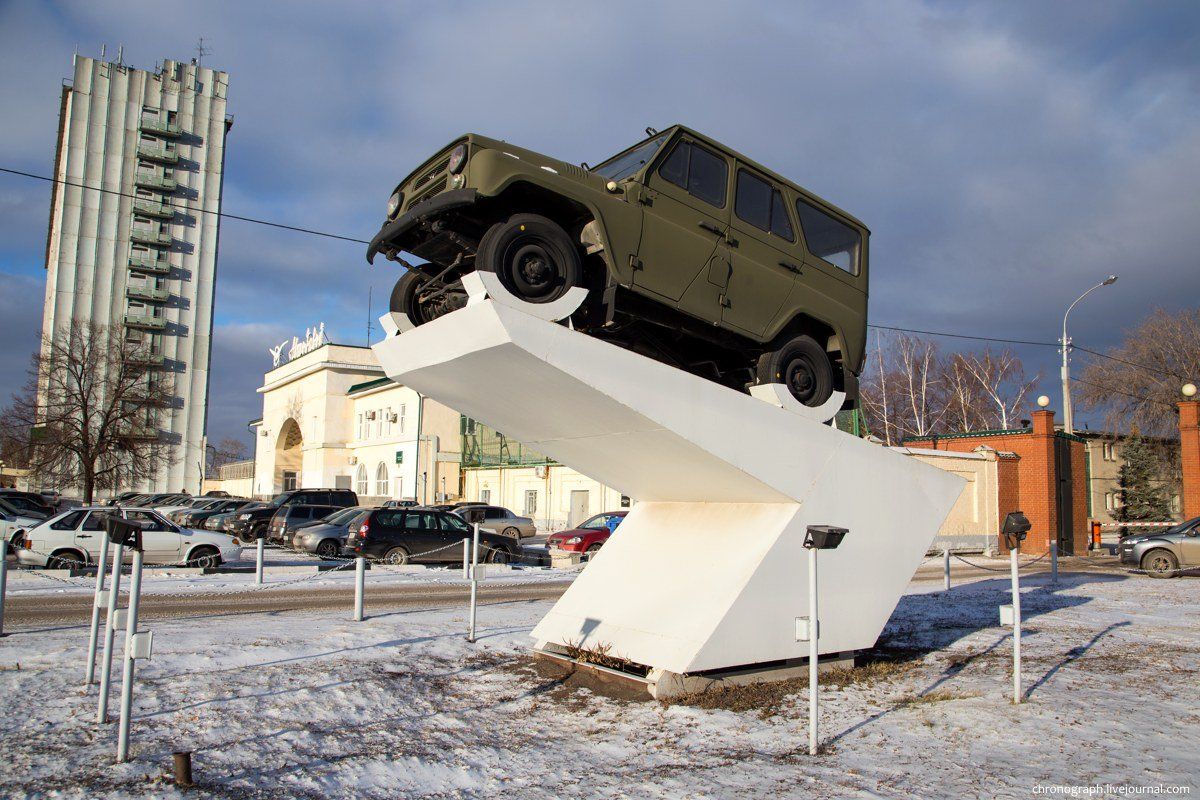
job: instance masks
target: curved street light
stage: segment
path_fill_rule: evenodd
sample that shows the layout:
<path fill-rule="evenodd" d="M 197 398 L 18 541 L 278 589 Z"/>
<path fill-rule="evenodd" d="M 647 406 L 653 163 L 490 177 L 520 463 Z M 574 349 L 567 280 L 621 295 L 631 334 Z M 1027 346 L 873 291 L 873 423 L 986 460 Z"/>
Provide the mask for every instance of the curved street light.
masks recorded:
<path fill-rule="evenodd" d="M 1110 285 L 1116 282 L 1118 278 L 1116 275 L 1110 275 L 1100 283 L 1090 288 L 1082 294 L 1068 306 L 1063 318 L 1062 336 L 1060 340 L 1061 345 L 1062 361 L 1061 373 L 1062 379 L 1064 424 L 1064 431 L 1069 434 L 1074 433 L 1073 422 L 1073 412 L 1070 393 L 1069 354 L 1072 348 L 1072 344 L 1067 332 L 1067 319 L 1072 309 L 1089 294 L 1099 288 Z"/>

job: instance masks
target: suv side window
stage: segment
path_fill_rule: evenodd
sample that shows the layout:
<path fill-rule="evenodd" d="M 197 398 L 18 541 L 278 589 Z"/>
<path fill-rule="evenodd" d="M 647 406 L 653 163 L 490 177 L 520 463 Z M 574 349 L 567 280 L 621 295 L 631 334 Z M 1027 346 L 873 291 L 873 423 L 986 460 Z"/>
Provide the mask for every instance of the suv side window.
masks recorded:
<path fill-rule="evenodd" d="M 78 526 L 86 512 L 80 511 L 76 511 L 68 514 L 50 525 L 51 530 L 73 530 Z"/>
<path fill-rule="evenodd" d="M 859 254 L 861 250 L 861 235 L 857 230 L 838 220 L 824 211 L 801 198 L 796 201 L 796 207 L 808 252 L 847 272 L 857 275 L 859 271 Z"/>
<path fill-rule="evenodd" d="M 738 217 L 763 230 L 791 242 L 795 240 L 792 227 L 781 192 L 766 181 L 743 169 L 738 171 L 734 211 Z"/>
<path fill-rule="evenodd" d="M 357 496 L 346 490 L 341 490 L 332 492 L 332 498 L 331 502 L 336 505 L 348 507 L 358 505 Z"/>
<path fill-rule="evenodd" d="M 728 169 L 725 159 L 691 142 L 680 140 L 660 166 L 658 171 L 661 177 L 683 188 L 694 197 L 719 208 L 723 208 L 725 203 Z"/>
<path fill-rule="evenodd" d="M 376 513 L 373 521 L 377 522 L 382 526 L 386 528 L 398 529 L 402 527 L 404 512 L 397 510 L 384 510 Z"/>

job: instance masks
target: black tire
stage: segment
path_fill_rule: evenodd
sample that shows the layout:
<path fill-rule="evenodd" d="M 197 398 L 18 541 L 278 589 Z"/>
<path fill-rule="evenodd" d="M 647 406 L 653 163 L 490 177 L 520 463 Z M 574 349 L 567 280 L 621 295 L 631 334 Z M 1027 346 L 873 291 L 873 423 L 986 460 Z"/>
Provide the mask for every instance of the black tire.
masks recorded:
<path fill-rule="evenodd" d="M 216 548 L 208 547 L 199 547 L 192 551 L 187 560 L 188 566 L 196 568 L 217 568 L 221 563 L 221 558 L 219 552 Z"/>
<path fill-rule="evenodd" d="M 592 556 L 602 548 L 602 544 L 596 543 L 589 546 L 585 549 L 585 552 L 589 557 Z"/>
<path fill-rule="evenodd" d="M 46 565 L 46 569 L 77 569 L 85 566 L 85 561 L 77 551 L 60 551 L 51 554 Z"/>
<path fill-rule="evenodd" d="M 404 547 L 393 547 L 384 554 L 383 562 L 392 566 L 401 566 L 409 563 L 409 553 Z"/>
<path fill-rule="evenodd" d="M 547 303 L 559 299 L 571 288 L 582 284 L 583 270 L 579 249 L 563 228 L 551 220 L 535 214 L 515 214 L 506 221 L 492 225 L 481 240 L 475 263 L 477 270 L 494 272 L 508 291 L 522 300 L 532 303 Z"/>
<path fill-rule="evenodd" d="M 827 401 L 833 392 L 833 368 L 828 355 L 816 341 L 807 335 L 797 335 L 779 346 L 760 355 L 756 369 L 756 376 L 758 384 L 783 383 L 801 404 L 811 407 L 819 407 Z"/>
<path fill-rule="evenodd" d="M 1170 578 L 1177 577 L 1179 573 L 1178 569 L 1179 565 L 1176 556 L 1167 549 L 1154 549 L 1149 551 L 1141 558 L 1140 568 L 1153 578 Z"/>
<path fill-rule="evenodd" d="M 520 540 L 521 536 L 520 530 L 515 527 L 510 526 L 506 528 L 502 531 L 502 535 L 508 536 L 516 540 Z"/>
<path fill-rule="evenodd" d="M 506 549 L 498 548 L 493 548 L 488 551 L 486 562 L 496 564 L 509 564 L 514 558 L 513 554 Z"/>
<path fill-rule="evenodd" d="M 419 302 L 420 290 L 424 284 L 430 280 L 429 276 L 418 270 L 409 270 L 394 285 L 390 300 L 390 310 L 404 313 L 414 325 L 418 326 L 465 306 L 467 298 L 464 290 L 460 287 L 456 290 L 450 290 L 427 303 Z"/>
<path fill-rule="evenodd" d="M 316 549 L 316 555 L 325 558 L 331 558 L 339 555 L 340 551 L 340 547 L 337 541 L 332 539 L 321 540 Z"/>

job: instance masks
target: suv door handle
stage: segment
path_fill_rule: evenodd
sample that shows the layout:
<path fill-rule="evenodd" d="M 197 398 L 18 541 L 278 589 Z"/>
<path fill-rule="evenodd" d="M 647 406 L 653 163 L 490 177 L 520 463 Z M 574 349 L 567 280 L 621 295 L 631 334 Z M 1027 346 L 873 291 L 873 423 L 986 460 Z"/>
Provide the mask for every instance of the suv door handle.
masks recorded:
<path fill-rule="evenodd" d="M 719 227 L 707 222 L 700 222 L 699 227 L 716 235 L 723 236 L 725 231 Z"/>
<path fill-rule="evenodd" d="M 793 263 L 786 261 L 779 261 L 779 266 L 780 266 L 799 275 L 802 274 L 801 267 Z"/>
<path fill-rule="evenodd" d="M 78 533 L 77 538 L 92 538 L 90 534 L 79 534 Z"/>

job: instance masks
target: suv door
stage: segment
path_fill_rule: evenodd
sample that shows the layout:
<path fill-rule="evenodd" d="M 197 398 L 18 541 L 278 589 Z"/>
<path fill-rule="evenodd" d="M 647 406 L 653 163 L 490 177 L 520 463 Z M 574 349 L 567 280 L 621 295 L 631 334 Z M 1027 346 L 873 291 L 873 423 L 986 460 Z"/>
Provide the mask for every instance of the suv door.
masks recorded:
<path fill-rule="evenodd" d="M 414 561 L 435 561 L 450 558 L 450 550 L 431 553 L 427 552 L 444 546 L 450 542 L 450 536 L 442 531 L 434 511 L 409 511 L 405 513 L 404 532 L 407 541 L 411 542 L 410 557 L 415 555 Z"/>
<path fill-rule="evenodd" d="M 803 256 L 799 251 L 792 216 L 782 191 L 770 179 L 738 161 L 736 173 L 729 245 L 732 267 L 721 316 L 722 324 L 761 338 L 769 323 L 776 318 L 801 271 Z"/>
<path fill-rule="evenodd" d="M 708 269 L 714 273 L 711 277 L 723 282 L 727 267 L 723 246 L 729 223 L 727 194 L 729 167 L 725 156 L 695 141 L 685 134 L 674 143 L 646 175 L 644 220 L 633 280 L 636 286 L 678 303 L 693 283 L 700 280 L 699 289 L 687 293 L 686 310 L 702 318 L 715 322 L 721 317 L 717 300 L 721 287 L 706 288 L 698 277 Z"/>

